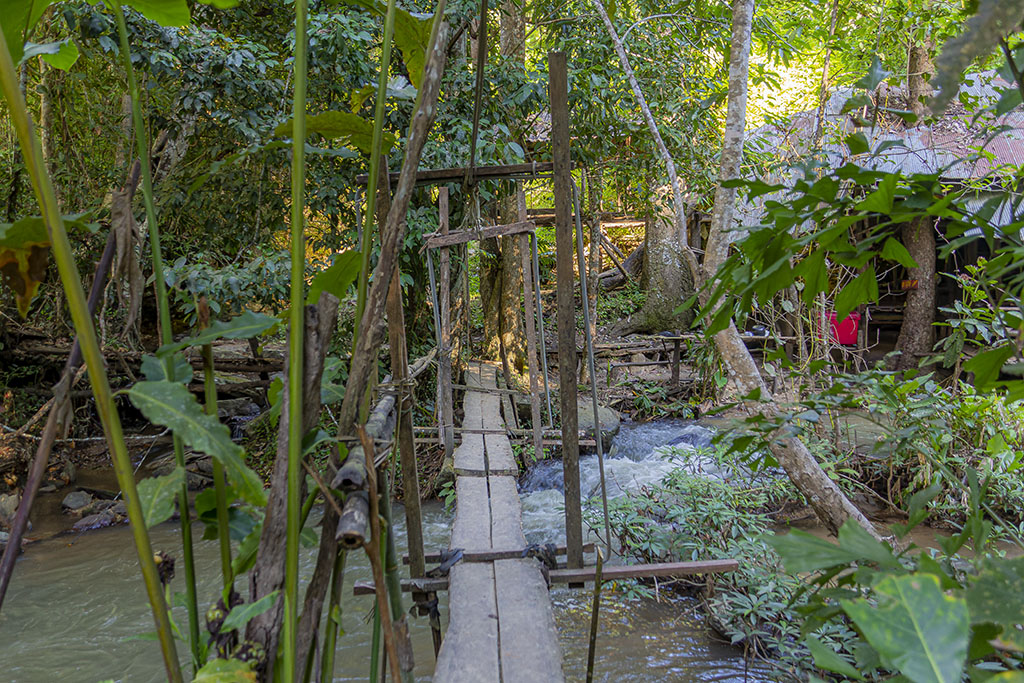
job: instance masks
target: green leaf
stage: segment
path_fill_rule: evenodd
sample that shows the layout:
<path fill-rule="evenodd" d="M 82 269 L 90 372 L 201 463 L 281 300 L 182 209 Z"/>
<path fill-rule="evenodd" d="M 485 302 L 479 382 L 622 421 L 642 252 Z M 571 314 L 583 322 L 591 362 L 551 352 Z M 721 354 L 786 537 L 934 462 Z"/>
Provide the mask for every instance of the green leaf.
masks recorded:
<path fill-rule="evenodd" d="M 137 383 L 126 392 L 132 402 L 150 422 L 168 427 L 190 447 L 217 459 L 224 467 L 229 479 L 239 495 L 253 504 L 261 506 L 266 504 L 266 496 L 261 479 L 244 463 L 244 450 L 230 439 L 230 430 L 214 416 L 206 414 L 192 393 L 182 384 L 165 381 L 143 381 Z"/>
<path fill-rule="evenodd" d="M 280 591 L 274 591 L 255 602 L 237 606 L 233 608 L 225 619 L 221 628 L 222 633 L 237 629 L 239 630 L 245 627 L 251 619 L 264 613 L 273 607 L 278 598 Z"/>
<path fill-rule="evenodd" d="M 838 539 L 840 547 L 858 557 L 859 560 L 872 562 L 885 569 L 900 570 L 901 565 L 889 546 L 873 537 L 862 527 L 849 518 L 839 530 Z"/>
<path fill-rule="evenodd" d="M 845 141 L 849 149 L 851 155 L 855 156 L 861 154 L 867 153 L 870 149 L 870 147 L 867 139 L 863 133 L 858 131 L 846 137 Z"/>
<path fill-rule="evenodd" d="M 863 676 L 848 662 L 826 645 L 813 636 L 809 636 L 805 642 L 813 657 L 815 666 L 827 671 L 840 674 L 855 680 L 864 680 Z"/>
<path fill-rule="evenodd" d="M 152 381 L 166 380 L 183 384 L 188 384 L 192 380 L 194 372 L 190 362 L 180 353 L 175 353 L 173 361 L 173 365 L 170 377 L 168 376 L 164 358 L 148 354 L 143 356 L 141 362 L 141 372 L 146 379 Z"/>
<path fill-rule="evenodd" d="M 975 373 L 975 384 L 979 390 L 987 390 L 998 379 L 999 373 L 1004 364 L 1014 353 L 1014 346 L 1010 343 L 977 354 L 964 363 L 964 370 Z"/>
<path fill-rule="evenodd" d="M 244 311 L 241 315 L 237 316 L 226 322 L 216 321 L 198 334 L 175 343 L 162 346 L 156 353 L 162 357 L 169 353 L 175 353 L 189 347 L 206 345 L 220 339 L 247 339 L 261 335 L 276 326 L 281 321 L 276 317 L 250 311 Z"/>
<path fill-rule="evenodd" d="M 253 662 L 245 662 L 238 660 L 213 659 L 196 672 L 193 683 L 241 683 L 256 682 L 257 674 L 253 669 Z"/>
<path fill-rule="evenodd" d="M 13 63 L 17 65 L 24 59 L 24 47 L 28 37 L 48 6 L 52 4 L 52 0 L 5 0 L 0 18 L 0 25 Z"/>
<path fill-rule="evenodd" d="M 76 44 L 69 39 L 68 40 L 42 44 L 27 42 L 24 49 L 23 60 L 27 60 L 40 55 L 42 60 L 54 67 L 65 71 L 69 70 L 77 60 L 79 56 L 79 50 Z"/>
<path fill-rule="evenodd" d="M 897 262 L 907 268 L 916 268 L 918 265 L 911 256 L 908 250 L 898 241 L 891 237 L 886 240 L 883 246 L 881 253 L 882 257 L 888 260 Z"/>
<path fill-rule="evenodd" d="M 432 16 L 415 16 L 402 8 L 397 8 L 395 16 L 394 39 L 395 43 L 401 51 L 408 73 L 410 82 L 418 89 L 420 85 L 426 61 L 426 56 L 432 25 Z"/>
<path fill-rule="evenodd" d="M 972 623 L 995 623 L 1011 629 L 1017 624 L 1024 622 L 1024 557 L 989 559 L 982 570 L 971 582 L 966 591 L 966 598 L 970 613 Z"/>
<path fill-rule="evenodd" d="M 878 301 L 878 284 L 875 269 L 869 266 L 848 284 L 843 289 L 837 296 L 835 301 L 837 320 L 844 321 L 856 307 L 864 303 Z"/>
<path fill-rule="evenodd" d="M 186 0 L 121 0 L 122 5 L 130 7 L 141 13 L 144 17 L 166 27 L 179 27 L 188 25 L 191 19 L 187 2 Z"/>
<path fill-rule="evenodd" d="M 891 174 L 885 176 L 879 183 L 877 188 L 866 197 L 855 205 L 855 208 L 862 211 L 867 211 L 888 214 L 892 212 L 896 186 L 899 176 L 895 174 Z"/>
<path fill-rule="evenodd" d="M 261 537 L 262 525 L 258 525 L 248 536 L 246 536 L 239 545 L 235 556 L 232 561 L 232 571 L 235 577 L 246 573 L 254 566 Z"/>
<path fill-rule="evenodd" d="M 148 478 L 139 482 L 137 489 L 147 529 L 165 521 L 171 517 L 175 509 L 176 496 L 180 491 L 185 482 L 185 470 L 179 466 L 170 473 L 162 476 Z"/>
<path fill-rule="evenodd" d="M 349 287 L 359 274 L 361 269 L 361 252 L 351 249 L 338 254 L 331 266 L 314 276 L 310 288 L 307 299 L 307 304 L 316 304 L 319 300 L 321 292 L 327 292 L 339 299 L 344 298 Z"/>
<path fill-rule="evenodd" d="M 884 577 L 874 588 L 877 604 L 867 600 L 841 601 L 841 606 L 871 645 L 903 674 L 916 683 L 958 683 L 965 663 L 970 635 L 967 603 L 961 598 L 942 593 L 938 578 L 929 574 Z"/>
<path fill-rule="evenodd" d="M 804 282 L 804 287 L 800 297 L 808 307 L 812 306 L 816 297 L 827 286 L 828 276 L 825 260 L 825 251 L 821 249 L 816 249 L 798 263 L 794 270 L 795 274 L 803 278 Z"/>
<path fill-rule="evenodd" d="M 883 67 L 878 57 L 874 56 L 869 71 L 859 80 L 855 83 L 855 87 L 865 90 L 870 91 L 874 90 L 880 83 L 892 74 Z"/>
<path fill-rule="evenodd" d="M 231 9 L 238 6 L 240 4 L 240 0 L 198 0 L 203 4 L 210 5 L 217 9 Z"/>
<path fill-rule="evenodd" d="M 307 135 L 319 134 L 328 139 L 340 140 L 343 145 L 354 147 L 369 155 L 372 145 L 373 123 L 359 116 L 348 112 L 336 111 L 328 111 L 320 114 L 306 117 Z M 275 135 L 281 137 L 291 137 L 293 128 L 293 120 L 289 119 L 275 128 Z M 382 144 L 382 153 L 387 153 L 395 144 L 398 139 L 392 134 L 384 130 Z"/>
<path fill-rule="evenodd" d="M 795 574 L 809 572 L 840 565 L 846 565 L 860 558 L 854 553 L 828 541 L 798 529 L 791 529 L 788 534 L 767 536 L 763 540 L 774 548 L 782 560 L 787 572 Z"/>

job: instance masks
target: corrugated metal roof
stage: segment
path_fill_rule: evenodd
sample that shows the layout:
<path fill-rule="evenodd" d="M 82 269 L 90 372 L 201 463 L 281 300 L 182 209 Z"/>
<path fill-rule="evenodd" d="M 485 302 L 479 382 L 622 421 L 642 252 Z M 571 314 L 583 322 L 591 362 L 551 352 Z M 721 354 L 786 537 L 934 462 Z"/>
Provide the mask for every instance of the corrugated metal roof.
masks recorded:
<path fill-rule="evenodd" d="M 860 127 L 854 115 L 871 116 L 873 111 L 861 110 L 845 114 L 841 111 L 853 93 L 850 88 L 833 91 L 820 116 L 817 111 L 800 112 L 785 120 L 763 126 L 747 133 L 747 150 L 770 154 L 780 161 L 792 161 L 808 156 L 821 120 L 822 144 L 815 154 L 830 166 L 837 167 L 851 161 L 869 169 L 887 172 L 938 174 L 950 181 L 979 179 L 1009 167 L 1024 167 L 1024 109 L 1018 108 L 998 117 L 986 109 L 997 102 L 1003 90 L 1013 87 L 993 70 L 969 75 L 961 86 L 959 95 L 944 115 L 927 125 L 908 128 L 898 116 L 883 113 L 872 127 Z M 764 201 L 782 198 L 779 193 L 756 200 L 736 212 L 742 227 L 751 227 L 762 222 Z M 907 105 L 902 90 L 883 85 L 873 96 L 879 107 L 902 109 Z M 872 150 L 884 149 L 876 154 L 852 155 L 844 139 L 856 130 L 865 134 Z M 794 178 L 776 177 L 763 180 L 791 185 Z"/>

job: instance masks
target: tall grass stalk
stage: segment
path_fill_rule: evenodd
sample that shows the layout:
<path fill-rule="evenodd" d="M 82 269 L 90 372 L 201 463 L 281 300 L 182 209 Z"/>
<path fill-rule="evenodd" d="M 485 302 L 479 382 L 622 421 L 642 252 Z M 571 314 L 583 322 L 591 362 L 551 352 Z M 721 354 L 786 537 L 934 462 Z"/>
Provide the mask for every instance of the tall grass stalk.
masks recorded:
<path fill-rule="evenodd" d="M 307 68 L 307 0 L 295 0 L 295 17 L 294 72 L 290 238 L 291 256 L 290 308 L 289 315 L 288 426 L 287 506 L 283 641 L 283 676 L 285 681 L 294 682 L 296 667 L 296 645 L 298 618 L 299 542 L 301 527 L 301 468 L 303 427 L 304 277 L 305 263 L 304 208 Z"/>
<path fill-rule="evenodd" d="M 124 13 L 119 1 L 106 0 L 113 15 L 118 29 L 121 62 L 126 74 L 130 99 L 136 151 L 140 161 L 143 198 L 149 232 L 158 312 L 161 343 L 166 344 L 173 342 L 167 288 L 164 276 L 160 234 L 154 199 L 149 144 L 142 112 L 138 82 L 131 60 L 130 46 Z M 191 521 L 187 484 L 183 479 L 178 495 L 178 507 L 180 512 L 190 651 L 194 669 L 198 670 L 201 666 L 197 593 Z M 183 444 L 179 436 L 173 435 L 173 449 L 176 466 L 185 469 L 185 461 Z M 173 377 L 174 357 L 170 354 L 164 359 L 165 371 L 168 377 Z"/>
<path fill-rule="evenodd" d="M 4 35 L 0 31 L 0 85 L 7 103 L 10 117 L 17 134 L 25 163 L 39 207 L 49 234 L 54 257 L 85 362 L 116 475 L 124 497 L 144 583 L 153 614 L 168 681 L 178 682 L 183 681 L 168 613 L 135 483 L 132 465 L 124 438 L 117 408 L 112 395 L 100 347 L 72 251 L 59 210 L 53 186 L 43 158 L 40 144 L 19 85 L 19 79 Z"/>

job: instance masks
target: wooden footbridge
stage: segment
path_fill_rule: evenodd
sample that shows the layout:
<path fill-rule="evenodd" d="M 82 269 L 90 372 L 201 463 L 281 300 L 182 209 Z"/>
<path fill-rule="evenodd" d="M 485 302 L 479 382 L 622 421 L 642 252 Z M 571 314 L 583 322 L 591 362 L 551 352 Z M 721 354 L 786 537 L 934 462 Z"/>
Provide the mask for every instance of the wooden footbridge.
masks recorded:
<path fill-rule="evenodd" d="M 560 651 L 547 585 L 538 560 L 520 557 L 487 561 L 461 561 L 450 569 L 448 590 L 450 615 L 449 627 L 437 660 L 435 680 L 454 682 L 501 681 L 543 682 L 563 680 Z M 499 413 L 499 398 L 495 393 L 467 390 L 464 396 L 464 427 L 481 433 L 463 433 L 462 442 L 453 455 L 456 474 L 457 510 L 449 547 L 468 553 L 521 555 L 526 543 L 522 528 L 515 459 Z M 466 373 L 466 384 L 486 389 L 496 387 L 496 371 L 492 365 L 472 364 Z"/>
<path fill-rule="evenodd" d="M 577 259 L 580 273 L 585 273 L 578 194 L 570 173 L 567 80 L 565 54 L 550 54 L 553 162 L 549 163 L 420 171 L 416 183 L 441 185 L 438 192 L 439 232 L 425 237 L 437 344 L 437 442 L 451 460 L 455 480 L 456 512 L 448 549 L 430 554 L 423 549 L 415 455 L 403 462 L 409 542 L 409 578 L 401 581 L 401 590 L 412 593 L 420 614 L 430 613 L 436 652 L 435 682 L 444 683 L 538 682 L 563 681 L 562 657 L 548 588 L 556 582 L 583 589 L 589 581 L 595 586 L 592 647 L 597 635 L 597 592 L 604 581 L 661 576 L 709 575 L 736 569 L 735 559 L 609 567 L 585 566 L 584 552 L 594 548 L 584 544 L 580 488 L 576 332 L 574 292 Z M 509 437 L 515 417 L 508 394 L 514 393 L 507 360 L 500 364 L 472 360 L 459 368 L 459 360 L 469 348 L 468 243 L 485 238 L 518 235 L 522 256 L 524 329 L 526 333 L 532 442 L 538 457 L 542 448 L 541 396 L 546 398 L 549 428 L 552 417 L 542 305 L 538 306 L 539 272 L 534 222 L 529 221 L 521 184 L 518 193 L 518 221 L 507 225 L 473 226 L 449 232 L 448 184 L 482 178 L 512 180 L 538 177 L 540 173 L 553 176 L 556 220 L 558 362 L 558 394 L 562 428 L 557 432 L 564 470 L 565 548 L 527 547 L 517 484 L 518 468 Z M 444 637 L 434 595 L 448 591 L 449 620 Z M 584 306 L 586 353 L 590 376 L 594 378 L 594 353 L 587 310 Z M 449 282 L 451 250 L 461 250 L 461 285 Z M 463 296 L 457 320 L 466 338 L 453 328 L 451 294 L 460 290 Z M 464 390 L 462 426 L 456 427 L 454 389 Z M 595 444 L 604 492 L 603 456 L 599 437 Z M 374 593 L 373 582 L 356 584 L 356 593 Z M 588 402 L 597 414 L 597 395 L 593 380 Z M 372 432 L 372 438 L 387 440 L 387 428 Z M 440 267 L 436 275 L 431 251 L 437 250 Z M 581 297 L 586 300 L 585 278 L 580 278 Z M 497 388 L 499 372 L 504 376 L 506 388 Z M 606 531 L 605 546 L 610 555 L 610 534 Z M 413 442 L 411 420 L 406 441 Z M 461 369 L 462 385 L 455 383 Z M 605 527 L 609 530 L 605 500 Z M 456 431 L 462 439 L 456 448 Z"/>

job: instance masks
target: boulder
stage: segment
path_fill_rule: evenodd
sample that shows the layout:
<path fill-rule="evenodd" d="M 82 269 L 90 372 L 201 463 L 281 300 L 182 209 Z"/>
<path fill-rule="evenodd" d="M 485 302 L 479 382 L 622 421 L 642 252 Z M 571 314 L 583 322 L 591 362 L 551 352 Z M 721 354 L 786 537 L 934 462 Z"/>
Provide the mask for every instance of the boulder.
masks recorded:
<path fill-rule="evenodd" d="M 620 428 L 620 418 L 616 410 L 598 404 L 598 418 L 595 419 L 592 403 L 582 398 L 578 403 L 578 428 L 586 436 L 583 438 L 595 438 L 595 424 L 600 424 L 599 429 L 603 451 L 607 453 L 611 447 L 612 441 Z"/>
<path fill-rule="evenodd" d="M 72 512 L 72 513 L 81 511 L 93 502 L 93 497 L 88 493 L 80 490 L 71 492 L 65 496 L 62 502 L 62 507 Z"/>

